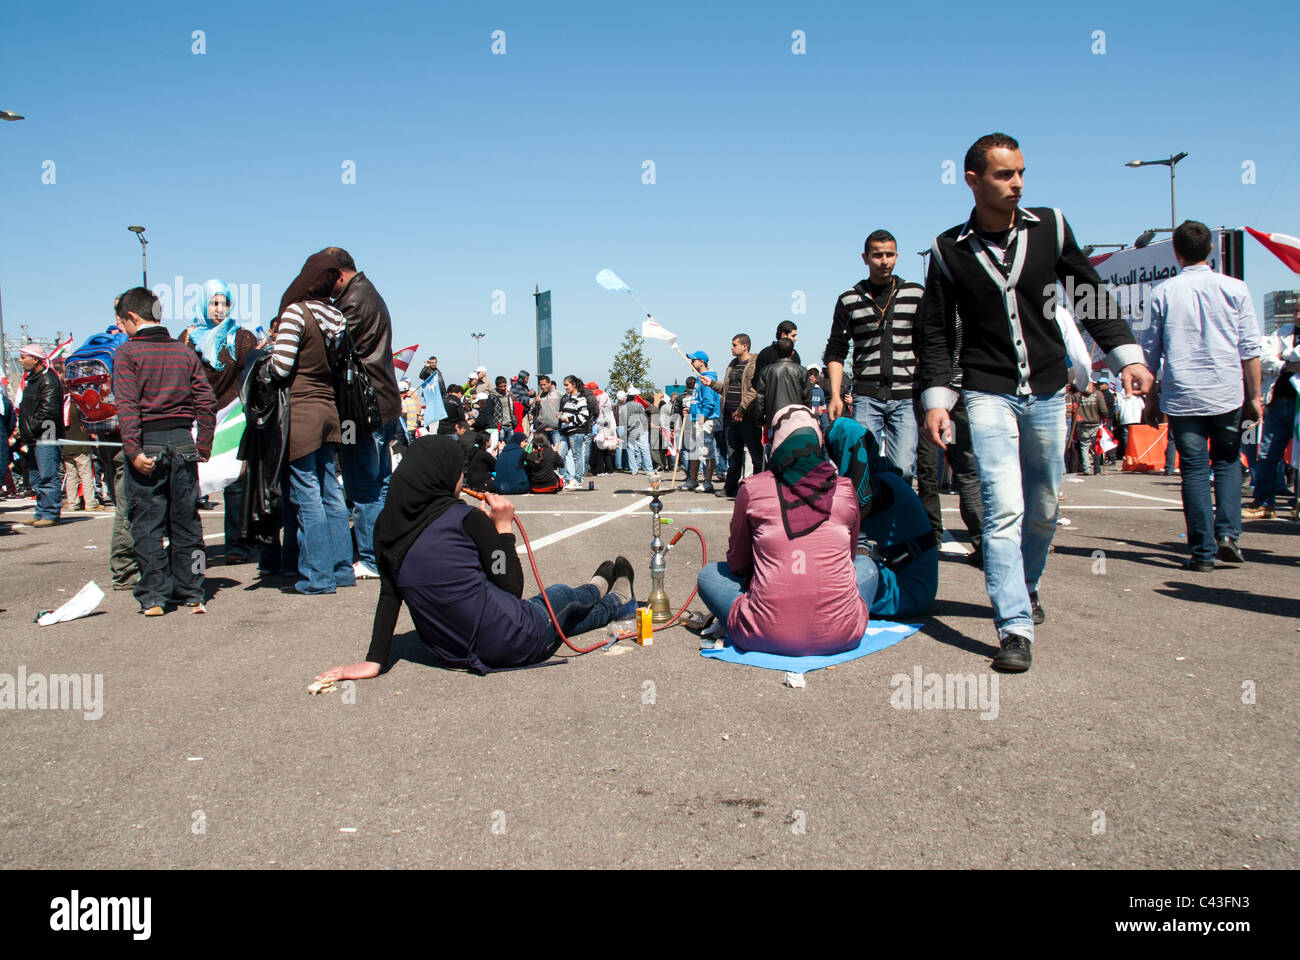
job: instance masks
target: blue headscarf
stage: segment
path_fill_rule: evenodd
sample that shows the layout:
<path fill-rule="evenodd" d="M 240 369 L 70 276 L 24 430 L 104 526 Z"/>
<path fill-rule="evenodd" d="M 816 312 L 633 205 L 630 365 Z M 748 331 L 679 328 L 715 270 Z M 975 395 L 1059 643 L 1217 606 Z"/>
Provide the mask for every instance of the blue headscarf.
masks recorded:
<path fill-rule="evenodd" d="M 228 285 L 216 278 L 205 283 L 203 298 L 189 331 L 190 342 L 205 364 L 218 372 L 225 367 L 218 356 L 224 345 L 231 356 L 235 357 L 235 342 L 239 325 L 234 315 L 233 300 Z M 210 300 L 217 295 L 224 295 L 228 305 L 228 311 L 225 319 L 218 324 L 209 314 Z"/>

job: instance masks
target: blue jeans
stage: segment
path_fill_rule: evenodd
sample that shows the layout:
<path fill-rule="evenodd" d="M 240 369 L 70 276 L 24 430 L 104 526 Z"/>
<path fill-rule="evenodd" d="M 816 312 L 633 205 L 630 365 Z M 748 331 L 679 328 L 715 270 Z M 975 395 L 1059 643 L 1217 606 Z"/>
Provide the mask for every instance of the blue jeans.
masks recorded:
<path fill-rule="evenodd" d="M 1020 396 L 967 390 L 964 394 L 969 417 L 973 452 L 981 486 L 985 578 L 998 634 L 1017 633 L 1033 641 L 1033 628 L 1029 594 L 1036 591 L 1045 567 L 1058 516 L 1058 496 L 1063 476 L 1066 435 L 1064 389 L 1055 393 Z"/>
<path fill-rule="evenodd" d="M 567 480 L 567 464 L 568 444 L 563 434 L 557 429 L 547 429 L 543 428 L 539 431 L 545 434 L 550 445 L 560 459 L 562 464 L 557 468 L 557 474 L 562 482 Z"/>
<path fill-rule="evenodd" d="M 697 585 L 700 598 L 710 612 L 725 626 L 730 609 L 743 592 L 742 582 L 730 569 L 725 560 L 704 565 L 697 576 Z"/>
<path fill-rule="evenodd" d="M 634 475 L 640 469 L 648 473 L 653 469 L 648 439 L 648 435 L 643 433 L 638 439 L 627 441 L 627 448 L 629 459 L 629 470 Z"/>
<path fill-rule="evenodd" d="M 1260 431 L 1257 457 L 1255 467 L 1256 484 L 1254 490 L 1254 499 L 1257 504 L 1272 505 L 1278 488 L 1279 468 L 1293 429 L 1296 402 L 1295 398 L 1276 399 L 1267 406 Z"/>
<path fill-rule="evenodd" d="M 1212 416 L 1169 416 L 1169 427 L 1181 461 L 1181 490 L 1188 540 L 1193 560 L 1212 562 L 1217 554 L 1217 538 L 1226 537 L 1237 539 L 1241 533 L 1240 409 Z M 1213 504 L 1211 500 L 1211 465 L 1213 469 Z"/>
<path fill-rule="evenodd" d="M 566 637 L 573 637 L 604 626 L 618 618 L 624 603 L 613 593 L 601 597 L 598 588 L 592 584 L 586 584 L 576 588 L 560 584 L 545 588 L 545 592 Z M 554 625 L 551 621 L 541 594 L 528 599 L 540 608 L 545 615 L 557 649 L 562 641 L 554 632 Z"/>
<path fill-rule="evenodd" d="M 585 476 L 591 435 L 586 433 L 577 433 L 565 437 L 567 444 L 567 449 L 564 455 L 566 468 L 570 480 L 580 484 Z"/>
<path fill-rule="evenodd" d="M 347 497 L 353 502 L 352 521 L 360 561 L 373 570 L 377 569 L 373 543 L 375 524 L 384 505 L 392 464 L 390 446 L 398 428 L 396 420 L 383 425 L 372 434 L 358 438 L 356 443 L 339 445 L 339 461 Z"/>
<path fill-rule="evenodd" d="M 59 468 L 61 461 L 61 448 L 57 446 L 33 444 L 31 447 L 36 470 L 33 486 L 36 495 L 35 518 L 56 520 L 60 520 L 62 497 Z"/>
<path fill-rule="evenodd" d="M 856 421 L 870 430 L 878 442 L 884 445 L 884 454 L 902 473 L 905 481 L 910 482 L 915 472 L 919 433 L 912 399 L 896 400 L 881 400 L 861 395 L 854 395 L 853 414 Z"/>
<path fill-rule="evenodd" d="M 896 597 L 897 593 L 896 584 L 890 589 L 893 579 L 892 571 L 879 566 L 869 556 L 859 555 L 854 557 L 855 572 L 859 594 L 867 605 L 870 614 L 883 616 L 894 613 L 896 604 L 891 604 L 889 611 L 878 611 L 872 608 L 877 601 L 877 594 L 881 594 L 882 599 L 888 596 Z"/>
<path fill-rule="evenodd" d="M 306 594 L 334 593 L 337 587 L 354 585 L 355 578 L 352 568 L 352 546 L 348 528 L 348 515 L 342 489 L 338 483 L 334 463 L 335 445 L 325 443 L 321 448 L 291 462 L 289 466 L 290 497 L 298 513 L 298 570 L 301 578 L 295 585 L 296 591 Z"/>

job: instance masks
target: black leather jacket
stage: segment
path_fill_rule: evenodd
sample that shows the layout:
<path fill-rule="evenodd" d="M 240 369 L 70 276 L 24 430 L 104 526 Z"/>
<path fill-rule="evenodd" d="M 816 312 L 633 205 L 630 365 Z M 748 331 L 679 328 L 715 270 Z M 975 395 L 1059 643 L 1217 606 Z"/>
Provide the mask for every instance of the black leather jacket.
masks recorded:
<path fill-rule="evenodd" d="M 386 304 L 373 285 L 363 273 L 356 273 L 334 304 L 346 318 L 356 352 L 370 377 L 376 393 L 383 422 L 387 423 L 401 416 L 401 400 L 393 363 L 391 318 Z"/>
<path fill-rule="evenodd" d="M 19 413 L 19 433 L 21 441 L 29 444 L 38 439 L 45 439 L 45 425 L 48 421 L 56 426 L 55 436 L 47 439 L 62 439 L 65 435 L 63 412 L 63 388 L 56 374 L 46 366 L 39 371 L 29 373 L 23 392 Z"/>
<path fill-rule="evenodd" d="M 792 360 L 777 360 L 763 369 L 755 379 L 756 396 L 755 409 L 759 421 L 770 427 L 772 420 L 780 409 L 793 403 L 811 407 L 811 383 L 806 369 Z"/>
<path fill-rule="evenodd" d="M 246 463 L 244 479 L 245 488 L 240 519 L 240 538 L 267 545 L 277 542 L 283 508 L 282 485 L 286 469 L 289 431 L 289 381 L 275 378 L 270 369 L 271 352 L 263 347 L 249 353 L 240 392 L 246 422 L 237 457 Z"/>

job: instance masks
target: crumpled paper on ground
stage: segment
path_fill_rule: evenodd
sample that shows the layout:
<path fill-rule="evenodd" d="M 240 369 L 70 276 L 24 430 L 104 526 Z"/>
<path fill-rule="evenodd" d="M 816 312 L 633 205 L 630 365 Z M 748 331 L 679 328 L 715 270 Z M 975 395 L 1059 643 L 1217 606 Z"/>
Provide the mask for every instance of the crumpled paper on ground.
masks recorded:
<path fill-rule="evenodd" d="M 56 609 L 40 617 L 36 622 L 41 626 L 47 626 L 84 617 L 94 611 L 104 597 L 104 593 L 94 581 L 90 581 L 72 598 Z"/>

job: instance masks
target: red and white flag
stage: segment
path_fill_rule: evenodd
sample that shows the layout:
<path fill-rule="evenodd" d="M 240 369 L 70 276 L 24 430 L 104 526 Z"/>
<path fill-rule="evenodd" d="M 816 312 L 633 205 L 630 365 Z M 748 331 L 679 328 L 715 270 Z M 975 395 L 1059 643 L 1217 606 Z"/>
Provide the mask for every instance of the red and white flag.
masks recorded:
<path fill-rule="evenodd" d="M 1103 456 L 1107 454 L 1118 447 L 1117 442 L 1105 425 L 1099 425 L 1095 446 L 1096 452 Z"/>
<path fill-rule="evenodd" d="M 72 351 L 73 336 L 70 332 L 65 341 L 58 342 L 47 356 L 47 362 L 70 355 Z"/>
<path fill-rule="evenodd" d="M 1271 252 L 1286 264 L 1293 272 L 1300 273 L 1300 241 L 1297 237 L 1279 233 L 1263 233 L 1247 226 L 1246 230 Z"/>
<path fill-rule="evenodd" d="M 399 379 L 405 376 L 417 350 L 419 345 L 417 344 L 403 349 L 393 354 L 393 362 L 395 371 Z"/>

